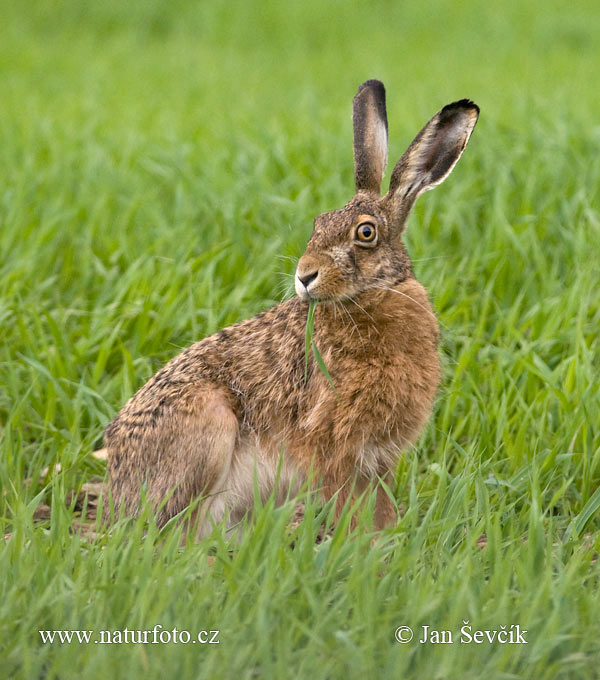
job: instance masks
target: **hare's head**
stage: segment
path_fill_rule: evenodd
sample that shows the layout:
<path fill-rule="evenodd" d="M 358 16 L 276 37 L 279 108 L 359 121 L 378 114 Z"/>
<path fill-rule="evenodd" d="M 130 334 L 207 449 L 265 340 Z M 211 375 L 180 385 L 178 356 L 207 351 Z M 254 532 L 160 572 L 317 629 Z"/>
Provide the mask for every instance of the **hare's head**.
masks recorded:
<path fill-rule="evenodd" d="M 387 161 L 387 140 L 388 134 L 384 85 L 376 80 L 369 80 L 360 86 L 353 103 L 355 196 L 343 209 L 321 214 L 315 219 L 314 230 L 305 252 L 299 261 L 295 279 L 296 292 L 302 299 L 339 300 L 352 298 L 370 289 L 391 286 L 405 279 L 411 268 L 401 238 L 407 217 L 418 195 L 444 181 L 462 154 L 478 118 L 479 108 L 472 101 L 464 99 L 445 106 L 422 129 L 397 163 L 392 173 L 388 194 L 381 197 L 380 188 Z"/>

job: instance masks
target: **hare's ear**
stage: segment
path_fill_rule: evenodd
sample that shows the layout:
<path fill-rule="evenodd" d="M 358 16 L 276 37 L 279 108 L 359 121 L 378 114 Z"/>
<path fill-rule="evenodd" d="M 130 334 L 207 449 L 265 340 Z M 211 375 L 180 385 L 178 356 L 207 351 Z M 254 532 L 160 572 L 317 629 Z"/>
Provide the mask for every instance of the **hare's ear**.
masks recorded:
<path fill-rule="evenodd" d="M 424 126 L 395 166 L 391 178 L 389 191 L 385 198 L 392 202 L 394 218 L 403 224 L 416 198 L 422 193 L 441 183 L 450 173 L 461 156 L 477 121 L 480 108 L 472 101 L 464 99 L 445 106 Z"/>
<path fill-rule="evenodd" d="M 388 137 L 388 131 L 385 98 L 385 88 L 379 80 L 368 80 L 360 86 L 353 102 L 354 154 L 354 168 L 356 191 L 380 194 L 381 184 L 387 161 Z"/>

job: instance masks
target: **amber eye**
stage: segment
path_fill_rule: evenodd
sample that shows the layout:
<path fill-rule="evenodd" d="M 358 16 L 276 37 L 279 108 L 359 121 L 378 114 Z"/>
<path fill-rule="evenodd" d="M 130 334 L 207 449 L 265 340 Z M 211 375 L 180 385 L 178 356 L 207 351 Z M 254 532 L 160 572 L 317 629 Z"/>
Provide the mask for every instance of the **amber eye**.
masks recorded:
<path fill-rule="evenodd" d="M 375 241 L 376 236 L 376 232 L 374 224 L 367 222 L 362 222 L 357 228 L 356 232 L 356 236 L 357 240 L 367 243 Z"/>

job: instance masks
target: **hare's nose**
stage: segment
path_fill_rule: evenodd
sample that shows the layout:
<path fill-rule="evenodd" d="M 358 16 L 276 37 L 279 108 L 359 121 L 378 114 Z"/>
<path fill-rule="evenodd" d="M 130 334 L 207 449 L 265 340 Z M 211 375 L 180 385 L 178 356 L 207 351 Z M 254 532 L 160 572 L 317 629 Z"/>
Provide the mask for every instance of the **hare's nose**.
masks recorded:
<path fill-rule="evenodd" d="M 310 284 L 310 283 L 314 281 L 318 276 L 318 270 L 316 270 L 308 274 L 302 276 L 298 276 L 299 281 L 303 284 L 307 290 Z"/>

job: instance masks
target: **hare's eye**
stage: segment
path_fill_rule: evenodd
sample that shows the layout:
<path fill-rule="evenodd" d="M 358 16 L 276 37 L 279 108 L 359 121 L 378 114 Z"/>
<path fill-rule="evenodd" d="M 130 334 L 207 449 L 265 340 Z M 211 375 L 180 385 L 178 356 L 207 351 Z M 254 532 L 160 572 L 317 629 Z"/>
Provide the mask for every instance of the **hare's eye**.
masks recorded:
<path fill-rule="evenodd" d="M 375 225 L 369 222 L 362 222 L 357 228 L 356 232 L 356 236 L 357 240 L 366 243 L 371 243 L 375 240 L 376 234 Z"/>

